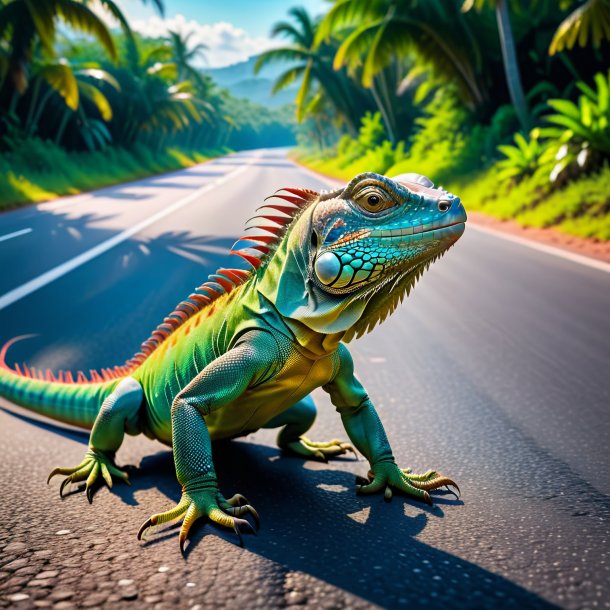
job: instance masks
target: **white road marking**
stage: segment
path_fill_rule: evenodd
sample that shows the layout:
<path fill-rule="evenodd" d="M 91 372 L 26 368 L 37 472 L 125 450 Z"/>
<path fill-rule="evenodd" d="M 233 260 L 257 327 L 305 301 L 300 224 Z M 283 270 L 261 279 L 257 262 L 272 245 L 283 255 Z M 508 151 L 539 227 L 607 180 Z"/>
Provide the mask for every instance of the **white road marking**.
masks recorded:
<path fill-rule="evenodd" d="M 4 241 L 23 235 L 30 233 L 33 230 L 30 228 L 24 228 L 26 229 L 19 230 L 15 232 L 7 234 L 0 236 L 0 242 Z"/>
<path fill-rule="evenodd" d="M 610 264 L 594 258 L 582 255 L 560 248 L 548 245 L 526 238 L 515 236 L 506 232 L 493 229 L 469 221 L 466 228 L 489 234 L 502 239 L 552 255 L 605 272 L 610 273 Z M 319 181 L 324 182 L 332 188 L 344 186 L 347 182 L 330 178 L 298 164 L 294 163 L 295 167 L 314 177 Z"/>
<path fill-rule="evenodd" d="M 66 274 L 108 251 L 154 223 L 191 203 L 203 194 L 220 186 L 229 180 L 246 171 L 257 158 L 253 158 L 234 170 L 200 188 L 139 223 L 73 258 L 63 263 L 10 291 L 0 297 L 0 311 L 35 291 L 45 286 Z"/>
<path fill-rule="evenodd" d="M 610 264 L 606 262 L 572 252 L 525 238 L 470 222 L 467 224 L 468 228 L 500 238 L 518 244 L 577 263 L 610 273 Z"/>

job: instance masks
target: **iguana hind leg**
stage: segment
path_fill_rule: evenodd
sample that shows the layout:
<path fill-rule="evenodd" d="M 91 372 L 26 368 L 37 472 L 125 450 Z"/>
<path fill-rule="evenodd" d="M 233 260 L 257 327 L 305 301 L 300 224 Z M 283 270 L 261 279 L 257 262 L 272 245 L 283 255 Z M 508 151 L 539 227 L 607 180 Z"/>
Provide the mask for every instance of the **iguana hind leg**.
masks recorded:
<path fill-rule="evenodd" d="M 305 432 L 310 429 L 314 422 L 317 413 L 315 404 L 312 397 L 309 395 L 304 398 L 265 424 L 264 428 L 281 428 L 277 438 L 277 443 L 280 448 L 303 457 L 319 459 L 326 461 L 330 457 L 335 457 L 349 451 L 356 452 L 349 443 L 336 439 L 325 442 L 315 442 L 304 436 Z"/>
<path fill-rule="evenodd" d="M 67 475 L 60 487 L 60 495 L 62 495 L 65 487 L 72 483 L 86 481 L 86 493 L 88 500 L 92 502 L 93 485 L 98 479 L 100 475 L 110 488 L 114 477 L 129 483 L 128 474 L 118 469 L 114 463 L 114 455 L 122 443 L 125 431 L 132 433 L 137 432 L 138 412 L 143 400 L 143 392 L 139 383 L 131 377 L 127 377 L 120 382 L 115 389 L 104 401 L 96 419 L 90 435 L 89 448 L 82 462 L 73 468 L 56 468 L 50 473 L 47 484 L 54 475 Z"/>

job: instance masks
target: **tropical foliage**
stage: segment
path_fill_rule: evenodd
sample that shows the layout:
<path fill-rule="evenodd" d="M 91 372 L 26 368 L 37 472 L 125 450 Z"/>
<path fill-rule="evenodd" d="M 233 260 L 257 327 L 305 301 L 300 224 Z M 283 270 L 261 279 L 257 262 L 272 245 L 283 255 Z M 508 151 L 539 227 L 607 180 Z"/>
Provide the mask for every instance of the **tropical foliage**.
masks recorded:
<path fill-rule="evenodd" d="M 0 195 L 0 205 L 33 200 L 106 184 L 110 181 L 131 178 L 188 164 L 230 146 L 261 146 L 273 141 L 289 145 L 295 141 L 290 129 L 292 120 L 285 112 L 273 115 L 265 108 L 235 102 L 227 92 L 219 89 L 198 67 L 205 60 L 206 46 L 195 41 L 192 34 L 170 31 L 165 39 L 145 39 L 132 31 L 117 2 L 109 0 L 0 0 L 0 165 L 7 167 Z M 51 171 L 41 171 L 41 150 L 62 159 L 67 168 L 85 161 L 97 162 L 89 171 L 92 179 L 66 169 L 58 172 L 74 177 L 72 182 L 54 179 Z M 100 12 L 117 24 L 117 30 L 110 31 Z M 110 158 L 125 160 L 123 167 L 111 167 Z M 95 154 L 103 150 L 107 164 L 99 163 Z M 151 2 L 161 14 L 164 7 L 160 0 Z M 110 153 L 110 147 L 126 149 Z M 152 157 L 142 155 L 144 150 L 150 151 Z"/>
<path fill-rule="evenodd" d="M 301 131 L 298 157 L 317 169 L 346 178 L 361 169 L 398 173 L 416 171 L 468 192 L 477 206 L 535 224 L 561 223 L 577 232 L 607 238 L 609 221 L 598 218 L 610 213 L 607 193 L 610 116 L 607 56 L 610 48 L 610 0 L 540 0 L 530 3 L 513 0 L 334 0 L 325 15 L 312 22 L 314 59 L 334 53 L 331 67 L 363 92 L 369 92 L 374 105 L 360 106 L 358 136 L 338 127 L 333 136 L 317 129 L 319 115 L 340 111 L 321 85 L 322 100 L 303 107 L 304 125 L 309 125 L 310 139 Z M 493 184 L 504 196 L 501 206 L 485 207 L 481 196 L 468 187 L 472 184 L 484 185 L 480 191 L 498 203 L 486 186 Z M 554 193 L 568 192 L 569 211 L 560 205 L 555 214 L 535 214 L 532 210 L 545 207 L 546 200 L 563 201 Z M 596 210 L 597 224 L 576 221 L 590 210 Z M 580 197 L 580 184 L 587 183 L 586 196 Z M 365 134 L 372 131 L 376 136 L 365 144 Z M 590 187 L 599 179 L 600 188 Z"/>
<path fill-rule="evenodd" d="M 271 33 L 274 38 L 280 36 L 288 39 L 289 45 L 282 47 L 274 48 L 261 54 L 258 59 L 255 68 L 257 72 L 264 66 L 274 62 L 290 63 L 290 67 L 278 77 L 274 87 L 276 93 L 300 79 L 300 86 L 295 100 L 297 117 L 300 121 L 308 111 L 315 113 L 320 106 L 322 98 L 326 98 L 333 108 L 338 126 L 344 125 L 352 134 L 356 133 L 360 117 L 371 105 L 370 96 L 353 82 L 343 70 L 333 70 L 333 57 L 337 47 L 332 41 L 318 46 L 315 41 L 318 24 L 317 20 L 313 20 L 303 8 L 293 8 L 289 12 L 292 21 L 283 21 L 276 24 Z"/>

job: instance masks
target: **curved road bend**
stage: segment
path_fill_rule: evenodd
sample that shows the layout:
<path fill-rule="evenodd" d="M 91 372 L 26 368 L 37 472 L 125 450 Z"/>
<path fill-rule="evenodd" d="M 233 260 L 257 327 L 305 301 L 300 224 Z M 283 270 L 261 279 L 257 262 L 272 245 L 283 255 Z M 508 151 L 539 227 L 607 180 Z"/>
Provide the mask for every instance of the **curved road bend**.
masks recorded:
<path fill-rule="evenodd" d="M 603 608 L 610 603 L 608 564 L 610 352 L 610 274 L 477 231 L 470 228 L 454 249 L 431 269 L 402 308 L 370 335 L 352 345 L 358 372 L 379 409 L 399 463 L 421 469 L 436 467 L 459 481 L 463 499 L 438 494 L 434 509 L 397 497 L 388 506 L 381 497 L 356 497 L 353 475 L 367 471 L 364 463 L 345 458 L 326 465 L 279 457 L 272 430 L 214 448 L 222 490 L 244 493 L 260 512 L 263 526 L 258 537 L 247 537 L 245 550 L 237 546 L 232 536 L 204 524 L 196 528 L 185 561 L 179 554 L 176 529 L 162 532 L 143 545 L 136 540 L 137 527 L 152 513 L 164 510 L 180 497 L 169 450 L 142 437 L 128 438 L 118 454 L 119 464 L 136 464 L 131 486 L 99 490 L 91 507 L 80 493 L 59 501 L 57 483 L 44 484 L 51 467 L 78 464 L 86 447 L 87 435 L 34 417 L 4 401 L 0 405 L 1 474 L 0 479 L 0 607 L 90 607 L 197 608 L 218 607 L 401 608 Z M 94 368 L 124 362 L 168 311 L 219 266 L 230 262 L 226 252 L 263 198 L 282 186 L 326 187 L 320 179 L 289 161 L 281 149 L 238 153 L 193 168 L 0 215 L 0 340 L 31 332 L 40 336 L 12 347 L 8 358 L 46 368 Z M 319 416 L 311 436 L 320 439 L 344 435 L 336 412 L 319 392 Z"/>

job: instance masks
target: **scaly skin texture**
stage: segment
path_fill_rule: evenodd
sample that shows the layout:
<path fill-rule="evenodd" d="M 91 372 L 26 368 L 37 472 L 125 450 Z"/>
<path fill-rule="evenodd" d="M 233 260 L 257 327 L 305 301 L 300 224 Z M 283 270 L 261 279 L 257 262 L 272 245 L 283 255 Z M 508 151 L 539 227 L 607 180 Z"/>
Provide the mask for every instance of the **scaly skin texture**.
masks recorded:
<path fill-rule="evenodd" d="M 122 367 L 91 374 L 91 379 L 62 373 L 57 376 L 4 365 L 8 343 L 0 354 L 0 393 L 15 402 L 60 421 L 91 428 L 89 449 L 81 463 L 72 468 L 56 468 L 49 476 L 66 475 L 59 492 L 70 483 L 84 481 L 88 499 L 98 478 L 112 487 L 113 477 L 128 481 L 127 476 L 113 462 L 125 434 L 143 433 L 173 447 L 177 478 L 183 489 L 180 503 L 146 521 L 137 536 L 141 537 L 150 527 L 181 519 L 180 545 L 182 549 L 194 520 L 203 517 L 239 532 L 252 530 L 248 515 L 258 524 L 257 511 L 239 494 L 227 499 L 220 493 L 212 459 L 211 441 L 242 436 L 263 427 L 279 427 L 278 446 L 307 458 L 325 459 L 356 449 L 369 461 L 370 471 L 357 488 L 359 493 L 383 492 L 387 500 L 395 490 L 431 504 L 429 491 L 454 482 L 434 471 L 416 475 L 396 464 L 384 428 L 366 391 L 354 375 L 353 362 L 345 343 L 368 331 L 391 313 L 425 270 L 463 234 L 466 214 L 458 198 L 432 185 L 425 177 L 410 173 L 393 179 L 367 172 L 354 178 L 345 188 L 321 195 L 305 189 L 282 189 L 286 193 L 274 195 L 282 201 L 264 205 L 257 232 L 242 241 L 246 248 L 235 251 L 253 266 L 252 272 L 222 269 L 178 306 L 142 345 L 141 351 Z M 316 443 L 304 436 L 316 416 L 310 393 L 320 386 L 329 393 L 352 444 L 338 440 Z"/>

